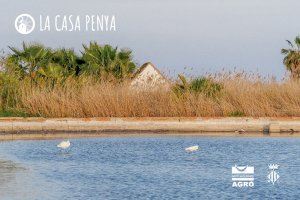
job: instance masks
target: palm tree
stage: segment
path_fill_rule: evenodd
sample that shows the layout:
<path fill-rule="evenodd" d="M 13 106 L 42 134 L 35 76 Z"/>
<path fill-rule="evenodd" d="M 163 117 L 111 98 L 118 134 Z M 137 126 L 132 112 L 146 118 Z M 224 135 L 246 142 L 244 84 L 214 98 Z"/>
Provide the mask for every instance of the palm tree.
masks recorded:
<path fill-rule="evenodd" d="M 118 50 L 118 47 L 113 48 L 112 46 L 108 45 L 100 46 L 95 42 L 91 42 L 89 46 L 83 45 L 84 50 L 82 53 L 82 58 L 85 63 L 83 69 L 84 72 L 99 77 L 104 78 L 110 75 L 118 79 L 122 79 L 128 77 L 130 77 L 136 68 L 135 64 L 132 60 L 132 52 L 129 50 Z"/>
<path fill-rule="evenodd" d="M 41 77 L 52 80 L 58 77 L 78 76 L 78 75 L 83 74 L 93 75 L 96 77 L 104 79 L 112 76 L 117 79 L 121 80 L 131 76 L 136 69 L 136 65 L 133 61 L 132 56 L 132 52 L 129 50 L 120 50 L 109 45 L 100 46 L 95 42 L 91 42 L 89 46 L 83 45 L 84 49 L 81 56 L 79 56 L 71 49 L 63 49 L 54 50 L 47 48 L 40 44 L 28 44 L 23 43 L 22 49 L 18 49 L 13 47 L 9 47 L 12 52 L 6 59 L 6 71 L 22 78 L 29 76 L 32 82 L 37 77 Z"/>
<path fill-rule="evenodd" d="M 292 73 L 291 74 L 292 79 L 299 79 L 300 77 L 300 38 L 299 36 L 295 38 L 294 43 L 294 45 L 291 41 L 287 40 L 288 45 L 289 43 L 290 48 L 288 49 L 282 49 L 281 52 L 284 56 L 285 55 L 283 62 L 288 70 Z"/>
<path fill-rule="evenodd" d="M 55 50 L 52 57 L 52 62 L 56 64 L 61 66 L 63 69 L 64 74 L 65 76 L 74 75 L 78 76 L 80 72 L 81 68 L 81 66 L 84 62 L 74 51 L 73 49 L 67 49 L 63 48 L 61 49 Z"/>
<path fill-rule="evenodd" d="M 65 72 L 63 67 L 60 65 L 55 64 L 51 63 L 46 66 L 40 68 L 37 72 L 38 76 L 44 78 L 42 79 L 47 80 L 46 83 L 50 83 L 50 86 L 53 88 L 56 83 L 60 80 L 64 80 L 67 76 L 65 76 L 64 72 Z"/>
<path fill-rule="evenodd" d="M 51 62 L 52 54 L 52 50 L 49 48 L 45 48 L 43 45 L 39 44 L 32 44 L 28 45 L 23 42 L 22 49 L 20 50 L 13 47 L 9 47 L 12 52 L 8 57 L 7 60 L 8 62 L 13 63 L 14 70 L 18 71 L 22 75 L 24 76 L 28 74 L 31 80 L 36 76 L 36 73 L 41 67 L 46 66 Z M 8 65 L 11 66 L 13 65 Z"/>

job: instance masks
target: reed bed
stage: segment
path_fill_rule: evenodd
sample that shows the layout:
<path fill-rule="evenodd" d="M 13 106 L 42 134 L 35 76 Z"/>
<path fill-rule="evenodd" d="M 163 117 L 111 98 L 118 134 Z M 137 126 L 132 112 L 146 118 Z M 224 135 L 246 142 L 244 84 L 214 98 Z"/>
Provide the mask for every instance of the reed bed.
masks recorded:
<path fill-rule="evenodd" d="M 102 82 L 86 81 L 83 83 L 77 80 L 68 81 L 63 85 L 57 85 L 51 89 L 40 84 L 30 87 L 26 84 L 20 83 L 19 95 L 19 99 L 14 107 L 31 116 L 54 117 L 224 117 L 228 116 L 237 117 L 241 116 L 258 117 L 281 117 L 300 116 L 300 83 L 296 81 L 263 81 L 259 78 L 250 78 L 244 75 L 240 76 L 236 75 L 229 77 L 215 77 L 214 80 L 220 83 L 222 87 L 221 93 L 214 97 L 208 97 L 202 94 L 195 94 L 191 92 L 186 93 L 180 96 L 176 95 L 172 90 L 158 90 L 140 91 L 130 88 L 127 83 L 118 84 L 107 82 Z"/>

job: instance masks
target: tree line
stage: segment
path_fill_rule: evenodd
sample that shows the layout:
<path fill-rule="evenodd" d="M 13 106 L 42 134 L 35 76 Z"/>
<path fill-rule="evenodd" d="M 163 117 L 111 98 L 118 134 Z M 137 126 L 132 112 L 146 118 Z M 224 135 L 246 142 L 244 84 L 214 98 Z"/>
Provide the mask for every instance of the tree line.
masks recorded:
<path fill-rule="evenodd" d="M 92 76 L 99 79 L 106 79 L 110 77 L 120 80 L 131 77 L 138 65 L 133 60 L 132 50 L 126 49 L 121 49 L 107 45 L 102 46 L 95 42 L 90 42 L 89 45 L 83 45 L 83 50 L 78 54 L 72 49 L 61 48 L 57 49 L 53 49 L 40 44 L 29 44 L 23 43 L 22 48 L 18 49 L 14 47 L 9 47 L 11 53 L 3 59 L 4 72 L 7 74 L 12 75 L 20 79 L 28 77 L 33 81 L 38 78 L 42 78 L 55 81 L 71 76 L 74 77 L 84 75 Z"/>
<path fill-rule="evenodd" d="M 50 79 L 55 79 L 68 76 L 78 76 L 83 74 L 105 79 L 110 76 L 120 80 L 131 77 L 137 68 L 137 64 L 133 60 L 133 54 L 131 50 L 127 49 L 121 49 L 107 45 L 100 45 L 96 42 L 90 42 L 89 45 L 83 45 L 83 50 L 78 54 L 72 49 L 61 48 L 57 49 L 53 49 L 37 43 L 35 44 L 27 44 L 23 42 L 21 49 L 9 46 L 10 54 L 4 58 L 3 65 L 6 73 L 17 75 L 21 78 L 27 76 L 33 79 L 36 77 L 42 77 Z M 287 69 L 291 73 L 291 77 L 294 79 L 300 78 L 300 38 L 299 36 L 294 39 L 294 42 L 287 40 L 289 48 L 283 48 L 280 52 L 285 55 L 283 62 Z"/>

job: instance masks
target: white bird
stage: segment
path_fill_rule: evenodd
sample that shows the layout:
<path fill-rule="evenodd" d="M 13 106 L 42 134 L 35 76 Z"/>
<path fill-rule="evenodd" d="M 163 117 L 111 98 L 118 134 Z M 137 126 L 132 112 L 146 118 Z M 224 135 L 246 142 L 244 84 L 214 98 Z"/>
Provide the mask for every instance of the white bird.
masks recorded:
<path fill-rule="evenodd" d="M 71 144 L 69 140 L 65 141 L 63 141 L 58 144 L 57 147 L 64 149 L 65 149 L 69 148 Z"/>
<path fill-rule="evenodd" d="M 185 148 L 185 151 L 190 152 L 196 151 L 200 148 L 199 147 L 198 145 L 194 146 L 193 146 Z"/>

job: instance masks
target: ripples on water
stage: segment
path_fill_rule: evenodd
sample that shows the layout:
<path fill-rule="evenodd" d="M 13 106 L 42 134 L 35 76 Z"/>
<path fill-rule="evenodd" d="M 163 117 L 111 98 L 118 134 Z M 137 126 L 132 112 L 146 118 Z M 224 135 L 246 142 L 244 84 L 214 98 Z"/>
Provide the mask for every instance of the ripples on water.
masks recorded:
<path fill-rule="evenodd" d="M 128 137 L 81 139 L 71 139 L 72 147 L 66 151 L 59 150 L 56 146 L 59 140 L 31 141 L 13 141 L 0 143 L 0 174 L 0 199 L 97 199 L 249 199 L 266 199 L 270 198 L 285 199 L 299 199 L 300 179 L 300 138 L 233 138 L 182 136 Z M 231 167 L 235 165 L 253 165 L 255 169 L 255 188 L 232 188 L 231 175 Z M 268 165 L 273 163 L 279 164 L 280 179 L 273 185 L 267 182 Z M 191 153 L 186 153 L 183 148 L 196 144 L 200 146 L 201 150 Z"/>

